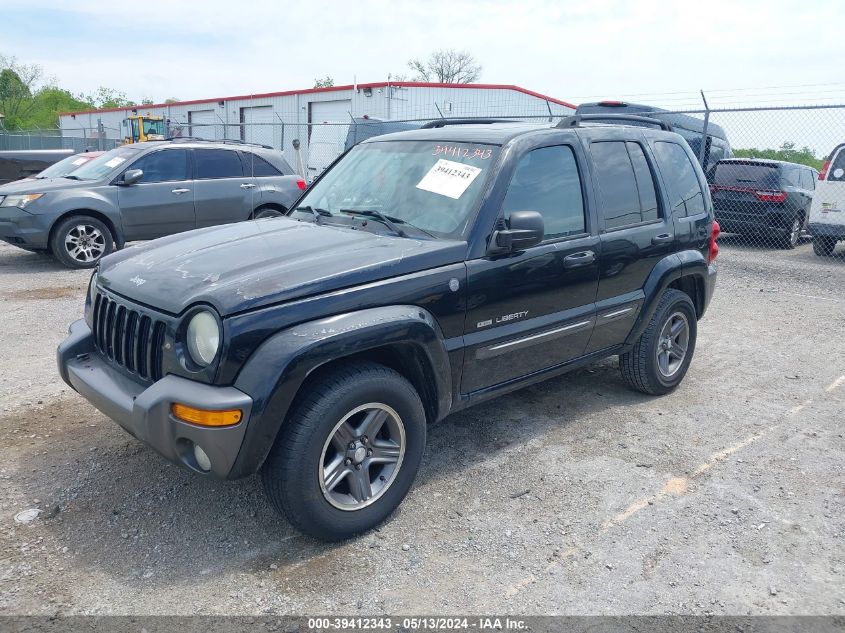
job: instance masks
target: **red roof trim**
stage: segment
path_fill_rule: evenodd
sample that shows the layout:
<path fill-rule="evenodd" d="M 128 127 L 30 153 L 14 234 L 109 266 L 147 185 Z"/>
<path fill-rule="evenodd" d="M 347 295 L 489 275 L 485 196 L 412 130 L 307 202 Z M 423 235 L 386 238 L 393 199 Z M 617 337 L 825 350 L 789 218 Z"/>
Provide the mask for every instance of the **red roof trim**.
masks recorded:
<path fill-rule="evenodd" d="M 59 117 L 73 114 L 78 115 L 109 112 L 139 110 L 168 107 L 233 101 L 248 99 L 255 99 L 288 96 L 299 94 L 322 93 L 354 89 L 355 85 L 345 85 L 322 88 L 316 88 L 224 97 L 173 102 L 169 104 L 162 103 L 141 105 L 126 107 L 88 110 L 75 112 L 60 112 Z M 454 88 L 502 89 L 515 91 L 573 109 L 577 107 L 573 104 L 532 91 L 515 85 L 489 84 L 457 84 L 418 82 L 379 82 L 375 83 L 357 84 L 357 89 L 368 88 L 383 88 L 389 85 L 404 87 Z"/>

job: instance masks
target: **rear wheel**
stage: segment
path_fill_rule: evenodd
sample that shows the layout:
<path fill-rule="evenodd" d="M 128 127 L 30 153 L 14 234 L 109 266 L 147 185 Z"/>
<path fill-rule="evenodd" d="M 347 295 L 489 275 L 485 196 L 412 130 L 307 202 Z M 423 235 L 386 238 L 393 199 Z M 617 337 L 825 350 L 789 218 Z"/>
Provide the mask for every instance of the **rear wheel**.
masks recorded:
<path fill-rule="evenodd" d="M 333 370 L 305 386 L 306 390 L 294 405 L 262 469 L 263 485 L 272 505 L 300 531 L 325 541 L 343 540 L 377 526 L 396 508 L 408 492 L 420 464 L 425 444 L 426 420 L 421 400 L 411 384 L 397 372 L 375 363 L 354 363 Z"/>
<path fill-rule="evenodd" d="M 813 249 L 815 254 L 819 256 L 827 256 L 831 255 L 835 248 L 836 244 L 836 240 L 826 236 L 821 236 L 813 238 Z"/>
<path fill-rule="evenodd" d="M 683 379 L 692 359 L 697 335 L 697 320 L 694 306 L 688 294 L 675 289 L 668 289 L 663 295 L 653 316 L 645 330 L 631 351 L 621 355 L 619 359 L 621 372 L 624 378 L 633 389 L 652 395 L 662 395 L 675 389 Z"/>
<path fill-rule="evenodd" d="M 99 262 L 102 257 L 110 253 L 114 248 L 113 236 L 106 224 L 100 220 L 91 216 L 79 215 L 64 219 L 55 227 L 50 242 L 52 254 L 64 265 L 70 268 L 92 268 Z"/>
<path fill-rule="evenodd" d="M 786 230 L 786 233 L 781 238 L 781 243 L 784 249 L 793 249 L 799 244 L 802 222 L 800 217 L 796 217 Z"/>

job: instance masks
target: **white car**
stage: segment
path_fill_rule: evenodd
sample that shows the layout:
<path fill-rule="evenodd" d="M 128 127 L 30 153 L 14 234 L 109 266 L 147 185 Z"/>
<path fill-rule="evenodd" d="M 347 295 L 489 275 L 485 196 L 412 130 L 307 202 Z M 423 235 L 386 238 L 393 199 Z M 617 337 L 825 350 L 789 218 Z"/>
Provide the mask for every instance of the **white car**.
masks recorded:
<path fill-rule="evenodd" d="M 812 235 L 814 252 L 820 256 L 827 256 L 832 254 L 838 240 L 845 240 L 845 142 L 835 148 L 825 162 L 819 176 L 812 203 L 809 221 L 809 231 Z"/>

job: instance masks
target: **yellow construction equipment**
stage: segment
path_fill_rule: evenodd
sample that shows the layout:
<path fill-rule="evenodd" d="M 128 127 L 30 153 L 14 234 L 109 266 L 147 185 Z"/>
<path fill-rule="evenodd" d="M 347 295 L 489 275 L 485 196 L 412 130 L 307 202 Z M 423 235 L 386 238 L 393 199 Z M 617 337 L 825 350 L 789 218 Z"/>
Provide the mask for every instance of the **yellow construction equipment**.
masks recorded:
<path fill-rule="evenodd" d="M 129 115 L 123 122 L 125 130 L 124 139 L 124 144 L 128 144 L 148 141 L 163 140 L 166 138 L 164 117 L 160 116 L 154 116 L 148 113 L 145 115 Z"/>

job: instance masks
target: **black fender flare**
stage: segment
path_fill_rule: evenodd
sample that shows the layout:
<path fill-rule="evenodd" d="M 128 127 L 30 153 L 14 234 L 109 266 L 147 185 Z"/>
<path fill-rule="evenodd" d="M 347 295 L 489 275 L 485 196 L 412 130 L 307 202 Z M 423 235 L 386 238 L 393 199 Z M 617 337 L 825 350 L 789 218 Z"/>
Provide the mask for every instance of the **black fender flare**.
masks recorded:
<path fill-rule="evenodd" d="M 429 364 L 436 394 L 437 419 L 445 417 L 452 405 L 451 369 L 443 335 L 435 318 L 427 311 L 411 304 L 367 309 L 324 318 L 289 327 L 273 335 L 262 343 L 250 357 L 236 378 L 234 386 L 253 398 L 253 406 L 243 442 L 229 477 L 234 478 L 252 474 L 260 468 L 271 448 L 297 393 L 309 375 L 315 370 L 329 362 L 370 350 L 395 345 L 410 345 L 423 354 Z"/>
<path fill-rule="evenodd" d="M 643 333 L 654 314 L 661 297 L 665 290 L 675 281 L 685 276 L 692 276 L 699 277 L 704 289 L 708 275 L 708 265 L 704 257 L 699 251 L 687 250 L 668 255 L 660 260 L 652 270 L 643 287 L 644 297 L 644 305 L 634 325 L 625 342 L 626 346 L 633 345 Z M 709 297 L 702 297 L 705 307 Z"/>

